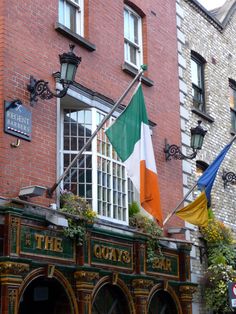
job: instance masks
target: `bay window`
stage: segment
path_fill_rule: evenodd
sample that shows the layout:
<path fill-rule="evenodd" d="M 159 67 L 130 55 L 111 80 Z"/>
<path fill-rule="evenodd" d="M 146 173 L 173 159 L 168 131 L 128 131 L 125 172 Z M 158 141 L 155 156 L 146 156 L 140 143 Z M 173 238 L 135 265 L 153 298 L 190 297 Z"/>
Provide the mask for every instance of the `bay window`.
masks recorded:
<path fill-rule="evenodd" d="M 133 185 L 127 177 L 126 171 L 124 166 L 113 149 L 106 136 L 104 130 L 111 123 L 113 118 L 105 124 L 103 129 L 101 129 L 92 143 L 83 154 L 75 163 L 65 178 L 63 184 L 63 189 L 85 198 L 89 202 L 100 218 L 125 224 L 128 224 L 128 203 L 133 201 L 134 195 Z M 62 171 L 64 171 L 91 135 L 103 118 L 105 113 L 96 108 L 84 108 L 74 109 L 62 108 L 61 115 L 63 123 L 61 125 L 63 130 L 62 157 Z"/>

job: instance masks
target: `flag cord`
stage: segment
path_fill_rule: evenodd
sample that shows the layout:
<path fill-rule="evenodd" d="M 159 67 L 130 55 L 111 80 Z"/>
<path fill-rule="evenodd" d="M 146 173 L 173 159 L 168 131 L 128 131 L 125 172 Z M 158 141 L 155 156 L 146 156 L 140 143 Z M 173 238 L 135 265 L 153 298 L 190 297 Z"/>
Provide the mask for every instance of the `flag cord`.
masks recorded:
<path fill-rule="evenodd" d="M 194 189 L 197 185 L 197 183 L 194 184 L 194 185 L 188 192 L 181 201 L 175 208 L 172 212 L 168 214 L 163 223 L 163 226 L 168 222 L 171 217 L 175 214 L 178 209 L 182 204 L 188 197 L 190 194 Z"/>
<path fill-rule="evenodd" d="M 85 150 L 91 143 L 94 138 L 97 134 L 102 128 L 106 122 L 112 115 L 117 108 L 136 82 L 136 81 L 140 79 L 143 73 L 146 69 L 145 66 L 141 66 L 141 68 L 122 95 L 120 97 L 114 105 L 109 113 L 105 116 L 91 136 L 81 149 L 68 166 L 63 173 L 58 179 L 56 183 L 50 188 L 47 189 L 47 193 L 48 197 L 52 197 L 53 192 L 54 192 L 60 183 L 65 177 L 75 162 L 82 154 Z"/>

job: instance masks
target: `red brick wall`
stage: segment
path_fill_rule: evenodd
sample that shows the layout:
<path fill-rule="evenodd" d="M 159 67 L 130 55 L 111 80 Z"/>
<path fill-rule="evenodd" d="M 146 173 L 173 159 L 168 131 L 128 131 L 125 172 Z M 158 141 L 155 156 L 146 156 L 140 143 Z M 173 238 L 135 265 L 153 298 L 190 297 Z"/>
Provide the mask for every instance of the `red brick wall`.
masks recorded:
<path fill-rule="evenodd" d="M 10 0 L 0 3 L 0 13 L 4 2 L 5 8 L 5 14 L 4 43 L 0 27 L 0 65 L 2 65 L 2 54 L 4 58 L 3 71 L 0 66 L 0 101 L 3 107 L 3 100 L 12 100 L 18 98 L 32 111 L 32 142 L 22 140 L 19 148 L 11 148 L 10 143 L 16 141 L 15 137 L 3 133 L 2 119 L 3 115 L 2 111 L 0 118 L 0 134 L 1 138 L 0 147 L 1 168 L 0 173 L 0 195 L 6 197 L 17 197 L 20 187 L 35 184 L 45 186 L 50 186 L 56 181 L 56 98 L 49 101 L 39 100 L 35 107 L 29 106 L 29 94 L 26 89 L 30 75 L 50 81 L 52 90 L 55 85 L 51 74 L 59 69 L 58 54 L 68 50 L 68 45 L 71 41 L 54 30 L 54 25 L 58 18 L 58 0 L 40 0 L 36 1 L 28 0 Z M 134 4 L 140 8 L 145 15 L 144 36 L 144 43 L 146 50 L 144 55 L 148 65 L 147 76 L 155 82 L 153 87 L 143 86 L 149 117 L 156 125 L 153 134 L 153 140 L 159 176 L 162 202 L 164 211 L 170 211 L 182 197 L 182 184 L 181 163 L 177 161 L 166 162 L 163 151 L 165 138 L 174 143 L 180 143 L 180 131 L 177 60 L 176 21 L 175 2 L 171 0 L 135 0 Z M 83 58 L 78 70 L 76 81 L 87 87 L 108 97 L 117 100 L 133 77 L 120 70 L 123 60 L 123 1 L 101 1 L 88 0 L 85 33 L 91 42 L 96 45 L 96 51 L 90 52 L 76 44 L 75 53 Z M 53 200 L 41 199 L 44 204 L 49 204 Z M 130 98 L 130 94 L 125 101 L 126 104 Z M 2 23 L 2 14 L 0 15 L 0 23 Z"/>

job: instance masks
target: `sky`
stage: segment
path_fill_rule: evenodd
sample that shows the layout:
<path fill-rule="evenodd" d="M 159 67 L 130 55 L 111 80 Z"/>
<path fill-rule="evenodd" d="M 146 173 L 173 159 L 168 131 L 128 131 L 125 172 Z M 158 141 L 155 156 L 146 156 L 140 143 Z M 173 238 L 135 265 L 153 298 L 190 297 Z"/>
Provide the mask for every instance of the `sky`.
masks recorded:
<path fill-rule="evenodd" d="M 198 0 L 198 2 L 202 4 L 207 10 L 211 10 L 217 7 L 219 7 L 224 4 L 226 0 Z"/>

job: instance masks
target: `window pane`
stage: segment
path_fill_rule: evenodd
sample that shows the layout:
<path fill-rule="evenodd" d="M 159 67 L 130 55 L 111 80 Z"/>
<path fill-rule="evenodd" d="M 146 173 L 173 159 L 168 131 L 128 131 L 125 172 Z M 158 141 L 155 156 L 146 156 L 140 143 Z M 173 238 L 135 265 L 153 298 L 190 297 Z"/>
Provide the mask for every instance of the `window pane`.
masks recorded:
<path fill-rule="evenodd" d="M 230 108 L 235 109 L 236 109 L 236 87 L 235 85 L 235 89 L 231 83 L 230 90 Z"/>
<path fill-rule="evenodd" d="M 124 10 L 124 36 L 127 38 L 129 38 L 129 12 L 126 10 Z"/>
<path fill-rule="evenodd" d="M 137 48 L 136 48 L 133 46 L 129 45 L 129 49 L 130 59 L 129 61 L 134 64 L 137 64 Z"/>
<path fill-rule="evenodd" d="M 128 63 L 130 59 L 129 54 L 129 45 L 130 44 L 126 43 L 124 45 L 124 51 L 125 61 L 128 61 Z"/>
<path fill-rule="evenodd" d="M 64 0 L 59 0 L 59 21 L 61 24 L 65 24 L 64 19 Z"/>
<path fill-rule="evenodd" d="M 69 144 L 69 137 L 64 137 L 64 150 L 69 150 L 70 149 Z"/>
<path fill-rule="evenodd" d="M 76 32 L 76 9 L 72 4 L 71 6 L 68 2 L 66 5 L 66 19 L 65 17 L 66 22 L 66 26 L 74 32 Z"/>
<path fill-rule="evenodd" d="M 232 110 L 231 111 L 231 121 L 232 131 L 236 131 L 236 112 Z"/>
<path fill-rule="evenodd" d="M 136 16 L 132 14 L 131 15 L 131 35 L 130 33 L 131 37 L 130 40 L 137 44 L 139 43 L 138 38 L 138 20 Z"/>
<path fill-rule="evenodd" d="M 199 82 L 199 80 L 198 73 L 199 75 L 198 68 L 198 64 L 193 60 L 191 60 L 191 75 L 192 83 L 193 83 L 198 86 Z"/>

